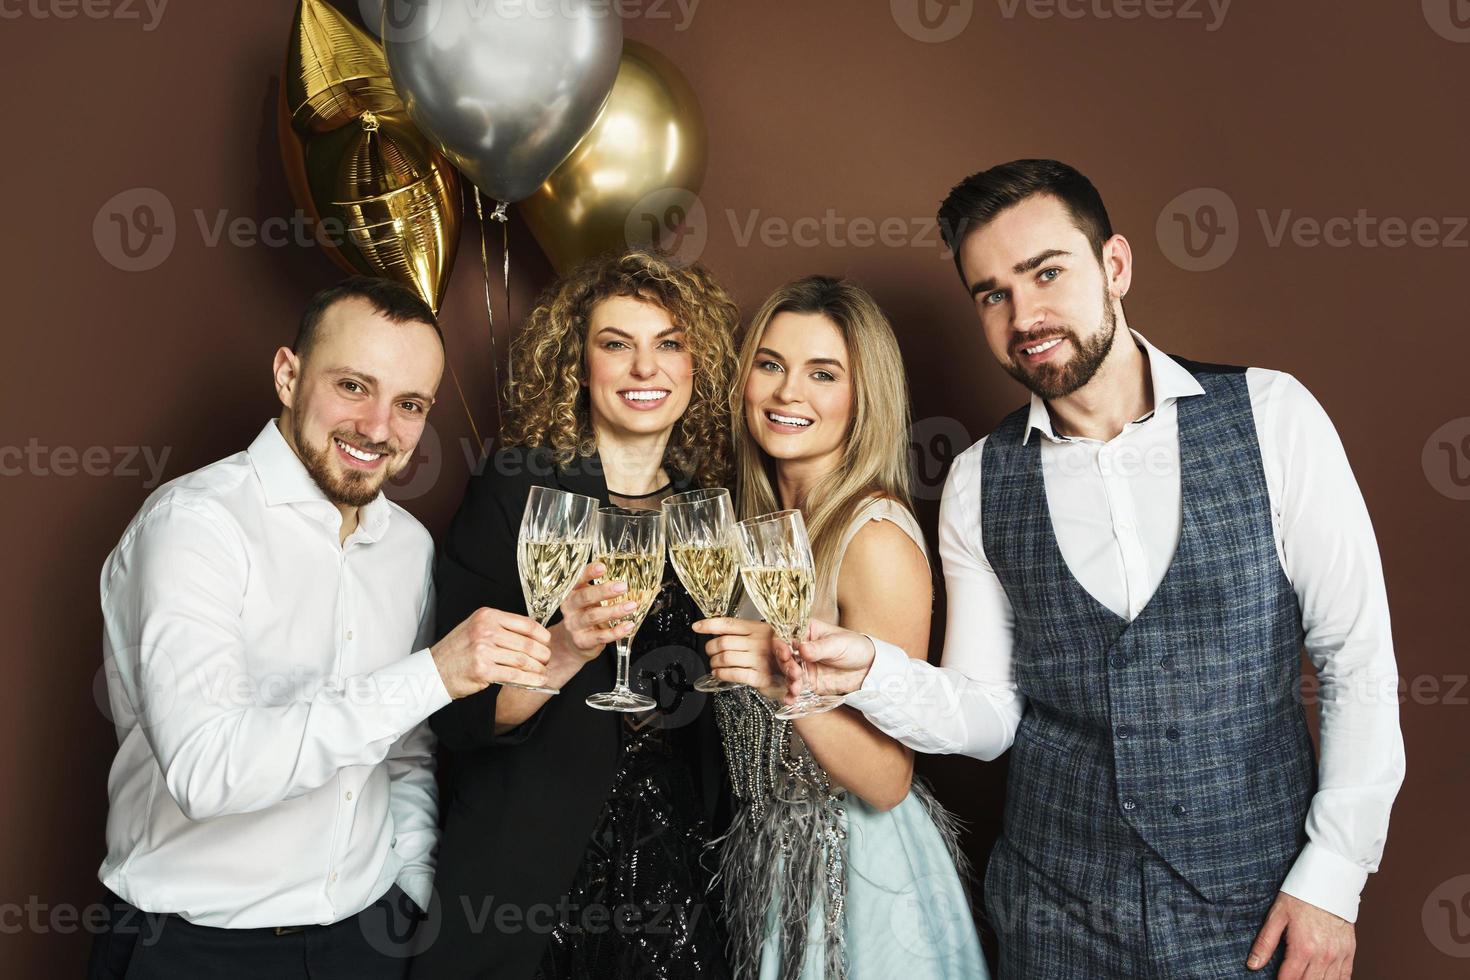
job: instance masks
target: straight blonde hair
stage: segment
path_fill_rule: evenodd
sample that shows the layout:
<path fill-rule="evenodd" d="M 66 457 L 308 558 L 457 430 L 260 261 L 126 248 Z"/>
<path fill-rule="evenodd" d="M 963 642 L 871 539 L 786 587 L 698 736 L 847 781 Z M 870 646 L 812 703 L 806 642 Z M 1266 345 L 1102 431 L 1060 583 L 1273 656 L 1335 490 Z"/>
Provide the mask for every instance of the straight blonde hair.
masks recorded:
<path fill-rule="evenodd" d="M 732 400 L 732 430 L 738 486 L 738 511 L 742 519 L 782 509 L 775 488 L 775 461 L 760 448 L 747 424 L 743 393 L 764 335 L 773 318 L 784 312 L 822 315 L 839 330 L 847 347 L 853 384 L 853 412 L 840 465 L 811 488 L 800 505 L 812 545 L 820 597 L 835 597 L 838 554 L 844 532 L 860 507 L 874 495 L 890 497 L 912 511 L 909 445 L 910 412 L 908 391 L 901 352 L 888 319 L 870 295 L 852 281 L 812 275 L 784 285 L 765 300 L 750 322 L 740 351 Z"/>

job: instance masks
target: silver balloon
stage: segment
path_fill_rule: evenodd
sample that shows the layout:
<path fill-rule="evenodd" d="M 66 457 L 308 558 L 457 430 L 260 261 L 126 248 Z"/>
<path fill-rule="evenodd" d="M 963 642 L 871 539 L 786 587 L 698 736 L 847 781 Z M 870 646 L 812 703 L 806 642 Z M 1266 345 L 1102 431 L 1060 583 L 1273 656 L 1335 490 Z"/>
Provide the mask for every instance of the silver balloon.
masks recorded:
<path fill-rule="evenodd" d="M 365 26 L 376 36 L 382 36 L 380 27 L 383 13 L 384 4 L 383 0 L 359 0 L 358 5 L 359 12 Z M 390 9 L 394 6 L 390 0 Z"/>
<path fill-rule="evenodd" d="M 594 123 L 613 86 L 619 68 L 622 39 L 621 19 L 605 0 L 414 0 L 380 0 L 384 8 L 379 22 L 393 82 L 413 121 L 478 188 L 497 201 L 513 202 L 529 197 L 570 153 Z"/>

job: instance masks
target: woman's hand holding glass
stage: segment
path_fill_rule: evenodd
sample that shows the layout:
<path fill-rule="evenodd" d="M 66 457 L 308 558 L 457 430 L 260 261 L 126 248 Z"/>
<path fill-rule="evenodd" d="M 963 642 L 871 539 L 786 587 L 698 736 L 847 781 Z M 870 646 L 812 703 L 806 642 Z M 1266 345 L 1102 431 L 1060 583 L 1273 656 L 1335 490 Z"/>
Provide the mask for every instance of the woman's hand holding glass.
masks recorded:
<path fill-rule="evenodd" d="M 697 633 L 712 635 L 704 648 L 712 673 L 719 680 L 753 688 L 769 699 L 780 701 L 787 692 L 788 683 L 775 651 L 776 632 L 767 623 L 730 617 L 717 617 L 696 622 L 692 629 Z"/>
<path fill-rule="evenodd" d="M 592 562 L 582 570 L 575 585 L 560 604 L 561 620 L 551 628 L 551 671 L 556 672 L 558 665 L 571 666 L 573 672 L 599 655 L 607 645 L 631 633 L 635 625 L 630 622 L 612 623 L 617 619 L 626 617 L 637 608 L 635 603 L 614 601 L 627 592 L 627 584 L 620 581 L 597 584 L 596 580 L 606 574 L 606 568 L 601 562 Z"/>

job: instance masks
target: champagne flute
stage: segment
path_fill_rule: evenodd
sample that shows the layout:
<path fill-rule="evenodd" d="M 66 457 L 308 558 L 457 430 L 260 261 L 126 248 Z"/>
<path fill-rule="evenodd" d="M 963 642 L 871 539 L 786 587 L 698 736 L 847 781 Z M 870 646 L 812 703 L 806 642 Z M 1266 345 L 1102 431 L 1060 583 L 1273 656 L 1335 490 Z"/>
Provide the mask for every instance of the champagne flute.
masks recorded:
<path fill-rule="evenodd" d="M 706 618 L 728 616 L 739 573 L 739 554 L 734 530 L 733 509 L 729 492 L 724 487 L 680 493 L 661 502 L 667 526 L 671 562 L 679 578 Z M 707 694 L 740 688 L 740 683 L 720 680 L 711 673 L 707 673 L 694 682 L 694 688 Z"/>
<path fill-rule="evenodd" d="M 626 583 L 627 591 L 609 602 L 620 604 L 631 601 L 637 604 L 634 612 L 613 621 L 612 625 L 629 622 L 632 629 L 616 640 L 616 685 L 612 691 L 593 694 L 585 700 L 588 705 L 601 710 L 636 712 L 657 707 L 654 698 L 634 692 L 628 685 L 629 662 L 632 640 L 661 587 L 665 558 L 665 525 L 662 511 L 605 507 L 598 511 L 594 535 L 593 555 L 608 569 L 600 581 L 621 581 Z"/>
<path fill-rule="evenodd" d="M 595 498 L 535 485 L 531 490 L 524 510 L 517 543 L 517 561 L 528 616 L 544 626 L 575 584 L 579 573 L 587 563 L 592 543 L 593 526 L 599 502 Z M 559 694 L 559 689 L 505 682 L 505 685 L 548 694 Z"/>
<path fill-rule="evenodd" d="M 797 647 L 798 641 L 806 636 L 810 618 L 815 582 L 814 562 L 802 514 L 799 510 L 785 510 L 742 521 L 736 525 L 741 551 L 741 575 L 747 593 L 770 625 L 791 649 L 801 671 L 803 691 L 795 702 L 776 711 L 775 718 L 789 720 L 831 710 L 844 702 L 841 696 L 820 696 L 812 688 L 805 664 L 801 660 Z"/>

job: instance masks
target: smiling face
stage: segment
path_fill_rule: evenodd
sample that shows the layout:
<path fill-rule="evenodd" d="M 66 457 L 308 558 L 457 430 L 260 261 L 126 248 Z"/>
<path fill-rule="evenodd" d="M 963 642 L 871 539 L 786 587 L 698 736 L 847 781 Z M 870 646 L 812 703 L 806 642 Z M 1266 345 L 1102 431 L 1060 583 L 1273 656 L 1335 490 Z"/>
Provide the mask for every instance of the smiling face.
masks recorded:
<path fill-rule="evenodd" d="M 669 433 L 688 408 L 692 394 L 693 360 L 684 344 L 684 332 L 661 306 L 631 297 L 613 296 L 596 303 L 589 314 L 585 384 L 588 391 L 593 429 L 599 437 L 636 438 Z"/>
<path fill-rule="evenodd" d="M 1114 236 L 1103 244 L 1103 261 L 1099 263 L 1087 238 L 1057 198 L 1039 193 L 1005 210 L 962 240 L 959 263 L 974 300 L 989 348 L 1007 373 L 1044 399 L 1057 399 L 1072 394 L 1091 380 L 1111 350 L 1117 333 L 1117 303 L 1126 292 L 1131 278 L 1131 253 L 1121 236 Z"/>
<path fill-rule="evenodd" d="M 764 332 L 743 388 L 746 427 L 764 453 L 784 464 L 805 463 L 824 473 L 840 464 L 854 411 L 854 392 L 848 347 L 839 328 L 823 314 L 786 312 L 775 314 Z"/>
<path fill-rule="evenodd" d="M 285 347 L 276 353 L 275 380 L 283 407 L 280 429 L 322 492 L 339 507 L 361 507 L 374 500 L 386 480 L 404 469 L 416 448 L 444 366 L 443 348 L 432 327 L 423 323 L 390 321 L 364 299 L 350 298 L 337 303 L 325 311 L 316 336 L 304 359 Z"/>

